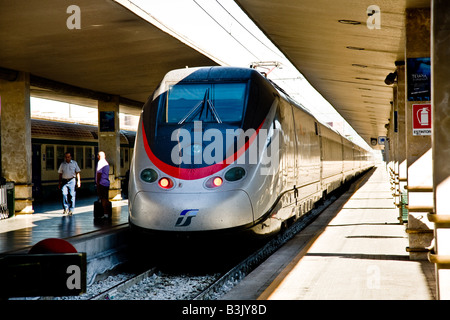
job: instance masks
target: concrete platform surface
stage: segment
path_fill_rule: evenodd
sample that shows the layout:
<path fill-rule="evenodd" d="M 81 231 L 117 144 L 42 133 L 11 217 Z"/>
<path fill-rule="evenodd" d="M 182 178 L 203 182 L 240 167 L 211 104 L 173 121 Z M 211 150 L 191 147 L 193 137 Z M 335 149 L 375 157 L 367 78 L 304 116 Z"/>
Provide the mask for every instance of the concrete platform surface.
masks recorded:
<path fill-rule="evenodd" d="M 298 300 L 307 299 L 311 300 L 320 299 L 326 300 L 347 299 L 376 300 L 432 300 L 436 298 L 434 265 L 427 261 L 411 261 L 407 252 L 408 240 L 404 225 L 398 223 L 398 209 L 394 206 L 387 172 L 384 166 L 379 166 L 354 183 L 350 189 L 330 206 L 310 225 L 268 259 L 225 295 L 222 299 Z"/>
<path fill-rule="evenodd" d="M 111 220 L 95 222 L 93 218 L 93 204 L 97 197 L 92 197 L 83 199 L 77 199 L 75 210 L 73 216 L 63 215 L 62 205 L 60 200 L 34 205 L 35 214 L 17 215 L 8 219 L 0 220 L 0 254 L 23 249 L 33 245 L 42 240 L 48 238 L 58 238 L 67 239 L 97 231 L 104 230 L 108 230 L 115 226 L 128 223 L 128 200 L 116 201 L 113 202 L 113 214 Z"/>

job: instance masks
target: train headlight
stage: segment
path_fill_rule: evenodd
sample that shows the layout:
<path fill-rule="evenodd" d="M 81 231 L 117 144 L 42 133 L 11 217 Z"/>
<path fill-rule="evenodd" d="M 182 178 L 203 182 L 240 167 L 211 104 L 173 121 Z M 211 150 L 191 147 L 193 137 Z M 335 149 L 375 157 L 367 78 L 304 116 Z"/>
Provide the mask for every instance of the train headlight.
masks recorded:
<path fill-rule="evenodd" d="M 168 178 L 164 177 L 165 178 L 161 178 L 158 183 L 161 188 L 166 189 L 171 189 L 173 186 L 174 185 L 172 180 Z"/>
<path fill-rule="evenodd" d="M 223 179 L 221 177 L 217 176 L 215 177 L 213 177 L 208 180 L 207 181 L 205 185 L 209 188 L 213 188 L 220 187 L 223 183 Z"/>
<path fill-rule="evenodd" d="M 246 172 L 244 168 L 240 167 L 235 167 L 233 168 L 232 168 L 225 173 L 225 179 L 230 182 L 239 180 L 241 179 L 245 176 Z"/>
<path fill-rule="evenodd" d="M 213 179 L 213 185 L 216 187 L 218 187 L 222 185 L 223 181 L 221 177 L 217 177 Z"/>
<path fill-rule="evenodd" d="M 146 182 L 151 183 L 157 180 L 158 179 L 158 175 L 156 171 L 153 169 L 147 168 L 143 170 L 142 171 L 140 175 L 141 179 Z"/>

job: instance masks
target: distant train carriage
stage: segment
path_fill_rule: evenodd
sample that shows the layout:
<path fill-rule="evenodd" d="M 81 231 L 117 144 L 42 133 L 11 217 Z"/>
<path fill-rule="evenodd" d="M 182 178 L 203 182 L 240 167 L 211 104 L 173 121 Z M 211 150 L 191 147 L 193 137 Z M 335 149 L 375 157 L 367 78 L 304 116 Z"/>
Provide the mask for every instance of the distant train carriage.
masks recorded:
<path fill-rule="evenodd" d="M 59 194 L 58 186 L 59 178 L 58 170 L 59 166 L 64 160 L 64 156 L 65 152 L 71 152 L 73 158 L 78 164 L 81 170 L 81 188 L 76 192 L 80 195 L 87 194 L 95 194 L 95 169 L 97 161 L 98 145 L 98 130 L 96 126 L 68 123 L 44 120 L 31 119 L 32 145 L 33 154 L 32 165 L 33 197 L 35 201 L 45 200 Z M 135 132 L 121 130 L 120 143 L 120 176 L 124 181 L 129 169 L 134 146 Z"/>

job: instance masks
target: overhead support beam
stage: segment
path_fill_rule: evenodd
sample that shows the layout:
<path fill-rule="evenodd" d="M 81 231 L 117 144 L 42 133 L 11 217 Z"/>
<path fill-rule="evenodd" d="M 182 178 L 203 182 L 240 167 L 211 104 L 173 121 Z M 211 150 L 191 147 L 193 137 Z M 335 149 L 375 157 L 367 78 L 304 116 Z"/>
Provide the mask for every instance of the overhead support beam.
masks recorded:
<path fill-rule="evenodd" d="M 32 86 L 44 89 L 50 90 L 57 93 L 71 96 L 80 97 L 95 100 L 109 102 L 116 98 L 114 95 L 71 85 L 37 76 L 30 74 L 30 86 Z M 7 81 L 14 81 L 18 78 L 19 71 L 4 68 L 0 68 L 0 79 Z M 119 97 L 119 104 L 138 108 L 142 108 L 144 102 L 134 100 L 122 97 Z"/>

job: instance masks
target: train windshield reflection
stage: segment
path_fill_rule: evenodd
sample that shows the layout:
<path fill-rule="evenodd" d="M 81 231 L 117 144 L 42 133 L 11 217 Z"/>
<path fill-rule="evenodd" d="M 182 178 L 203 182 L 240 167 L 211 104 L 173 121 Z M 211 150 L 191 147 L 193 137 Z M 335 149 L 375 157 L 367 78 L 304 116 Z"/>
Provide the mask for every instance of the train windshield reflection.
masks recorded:
<path fill-rule="evenodd" d="M 197 121 L 221 123 L 227 123 L 240 122 L 242 119 L 246 98 L 246 83 L 216 83 L 212 84 L 196 83 L 183 83 L 170 86 L 168 92 L 168 97 L 164 105 L 163 122 L 170 124 L 182 124 Z"/>

